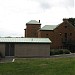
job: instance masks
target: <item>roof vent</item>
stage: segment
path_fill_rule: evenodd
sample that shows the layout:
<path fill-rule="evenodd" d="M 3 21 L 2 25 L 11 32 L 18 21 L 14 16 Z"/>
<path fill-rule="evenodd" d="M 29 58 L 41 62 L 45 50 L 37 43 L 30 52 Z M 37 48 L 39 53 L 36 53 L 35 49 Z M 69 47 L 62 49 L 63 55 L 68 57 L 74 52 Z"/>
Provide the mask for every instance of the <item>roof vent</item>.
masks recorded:
<path fill-rule="evenodd" d="M 32 40 L 33 42 L 33 37 Z"/>
<path fill-rule="evenodd" d="M 40 19 L 39 22 L 40 24 Z"/>
<path fill-rule="evenodd" d="M 68 21 L 68 19 L 64 18 L 63 21 Z"/>

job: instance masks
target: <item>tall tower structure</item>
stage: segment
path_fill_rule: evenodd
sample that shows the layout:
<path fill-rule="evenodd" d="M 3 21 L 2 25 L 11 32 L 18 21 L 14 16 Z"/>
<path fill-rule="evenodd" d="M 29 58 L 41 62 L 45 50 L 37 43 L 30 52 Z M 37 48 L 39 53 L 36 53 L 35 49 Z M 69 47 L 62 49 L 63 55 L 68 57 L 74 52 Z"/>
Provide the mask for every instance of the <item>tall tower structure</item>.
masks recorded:
<path fill-rule="evenodd" d="M 40 19 L 39 22 L 35 20 L 32 20 L 26 23 L 26 29 L 24 29 L 25 31 L 25 37 L 34 38 L 38 37 L 38 31 L 41 27 Z"/>

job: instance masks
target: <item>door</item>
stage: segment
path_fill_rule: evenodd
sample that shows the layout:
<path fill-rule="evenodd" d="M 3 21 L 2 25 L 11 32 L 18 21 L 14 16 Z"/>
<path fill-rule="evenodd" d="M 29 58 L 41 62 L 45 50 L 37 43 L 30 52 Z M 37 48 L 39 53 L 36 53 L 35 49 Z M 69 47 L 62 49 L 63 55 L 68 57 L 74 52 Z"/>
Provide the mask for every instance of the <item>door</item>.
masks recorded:
<path fill-rule="evenodd" d="M 5 56 L 14 56 L 14 44 L 5 44 Z"/>
<path fill-rule="evenodd" d="M 64 38 L 65 36 L 65 43 L 67 40 L 67 34 L 66 32 Z"/>

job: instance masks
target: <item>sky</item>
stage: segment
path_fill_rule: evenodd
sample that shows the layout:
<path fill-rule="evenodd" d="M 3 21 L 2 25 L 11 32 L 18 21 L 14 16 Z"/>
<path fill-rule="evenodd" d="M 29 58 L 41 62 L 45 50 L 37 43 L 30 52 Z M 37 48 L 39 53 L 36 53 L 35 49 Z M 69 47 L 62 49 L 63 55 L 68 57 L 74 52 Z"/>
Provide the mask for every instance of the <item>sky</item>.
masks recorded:
<path fill-rule="evenodd" d="M 39 21 L 39 19 L 42 25 L 41 24 L 42 28 L 44 25 L 57 25 L 61 23 L 63 18 L 75 18 L 75 5 L 74 7 L 75 1 L 73 0 L 0 0 L 0 37 L 23 37 L 24 35 L 25 24 L 31 20 L 34 20 Z"/>

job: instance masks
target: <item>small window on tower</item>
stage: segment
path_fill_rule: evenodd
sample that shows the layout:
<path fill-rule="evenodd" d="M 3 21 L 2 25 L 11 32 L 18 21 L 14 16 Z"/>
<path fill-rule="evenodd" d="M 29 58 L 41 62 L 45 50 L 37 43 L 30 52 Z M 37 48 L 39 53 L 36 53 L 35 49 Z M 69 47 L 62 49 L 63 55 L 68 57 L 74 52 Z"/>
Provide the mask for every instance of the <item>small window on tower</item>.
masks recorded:
<path fill-rule="evenodd" d="M 48 34 L 46 34 L 47 39 L 48 38 Z"/>
<path fill-rule="evenodd" d="M 70 33 L 70 36 L 72 36 L 72 33 Z"/>
<path fill-rule="evenodd" d="M 60 35 L 61 37 L 61 32 L 59 33 Z"/>
<path fill-rule="evenodd" d="M 64 27 L 67 28 L 67 26 Z"/>

